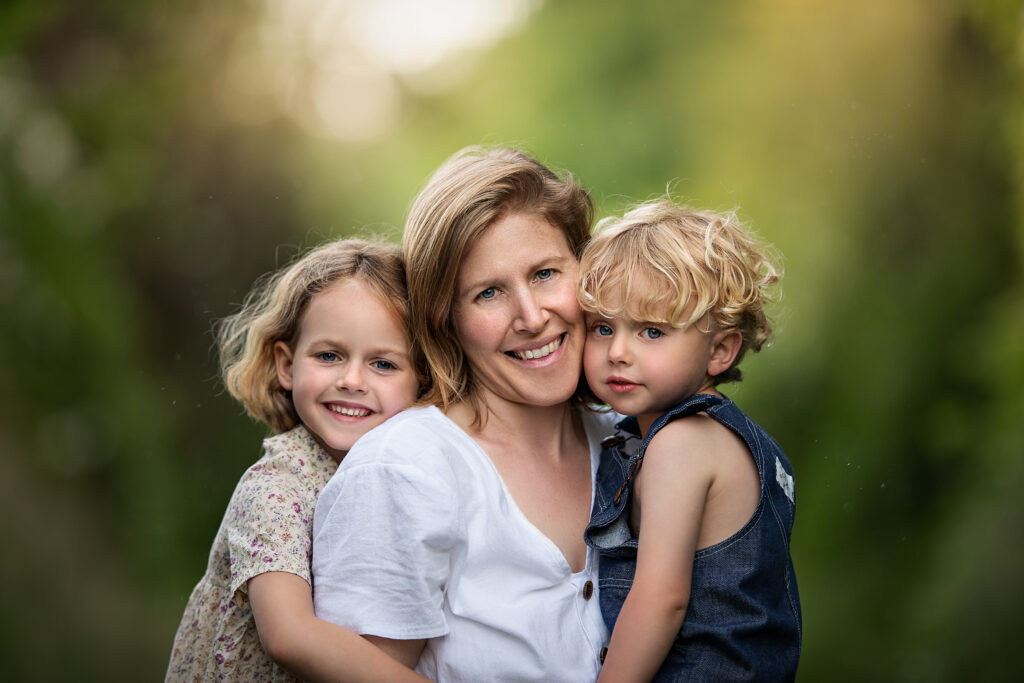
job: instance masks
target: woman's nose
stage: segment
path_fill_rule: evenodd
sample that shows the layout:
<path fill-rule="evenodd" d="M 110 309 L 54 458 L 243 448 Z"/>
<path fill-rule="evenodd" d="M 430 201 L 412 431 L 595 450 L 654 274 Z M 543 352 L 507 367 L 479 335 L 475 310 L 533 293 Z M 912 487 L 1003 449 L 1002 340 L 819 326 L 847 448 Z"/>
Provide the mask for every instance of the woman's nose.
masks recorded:
<path fill-rule="evenodd" d="M 515 325 L 517 331 L 533 333 L 542 331 L 547 322 L 548 314 L 542 303 L 538 298 L 536 294 L 530 291 L 520 293 L 517 297 L 517 314 Z"/>

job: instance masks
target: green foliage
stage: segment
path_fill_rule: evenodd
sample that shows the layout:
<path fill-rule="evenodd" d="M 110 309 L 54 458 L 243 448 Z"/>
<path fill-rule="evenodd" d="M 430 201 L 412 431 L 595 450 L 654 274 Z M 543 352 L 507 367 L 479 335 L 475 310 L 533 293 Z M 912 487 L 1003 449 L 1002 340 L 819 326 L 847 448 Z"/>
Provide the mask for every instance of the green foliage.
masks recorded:
<path fill-rule="evenodd" d="M 1009 640 L 1024 629 L 1024 592 L 1018 587 L 1024 435 L 1024 117 L 1019 0 L 912 2 L 548 3 L 493 47 L 460 57 L 462 78 L 430 90 L 413 76 L 385 75 L 400 104 L 391 127 L 377 137 L 342 142 L 295 113 L 296 88 L 316 69 L 271 35 L 262 3 L 97 3 L 93 7 L 13 1 L 0 10 L 0 314 L 6 322 L 0 341 L 0 495 L 7 560 L 0 570 L 6 619 L 0 651 L 13 680 L 160 678 L 184 602 L 199 575 L 231 489 L 266 435 L 219 388 L 211 322 L 233 310 L 256 277 L 322 239 L 361 231 L 398 236 L 405 210 L 433 167 L 466 143 L 519 143 L 592 188 L 602 217 L 669 190 L 677 198 L 714 209 L 733 209 L 786 256 L 776 346 L 745 361 L 746 381 L 732 392 L 784 445 L 796 467 L 799 503 L 794 551 L 806 619 L 800 680 L 1020 680 L 1024 667 Z M 343 92 L 345 108 L 357 109 L 369 92 Z M 355 50 L 347 33 L 330 42 L 340 50 Z"/>

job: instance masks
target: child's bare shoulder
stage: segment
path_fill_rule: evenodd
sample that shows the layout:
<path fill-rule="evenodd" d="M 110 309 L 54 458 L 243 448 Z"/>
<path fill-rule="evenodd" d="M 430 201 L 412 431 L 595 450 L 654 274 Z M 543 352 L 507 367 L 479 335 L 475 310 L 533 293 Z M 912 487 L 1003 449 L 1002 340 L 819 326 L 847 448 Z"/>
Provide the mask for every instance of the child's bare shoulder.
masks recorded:
<path fill-rule="evenodd" d="M 671 458 L 685 461 L 704 460 L 716 463 L 738 457 L 748 457 L 748 450 L 742 439 L 731 430 L 705 413 L 699 413 L 670 421 L 656 434 L 649 444 L 645 458 L 652 457 L 659 459 Z"/>

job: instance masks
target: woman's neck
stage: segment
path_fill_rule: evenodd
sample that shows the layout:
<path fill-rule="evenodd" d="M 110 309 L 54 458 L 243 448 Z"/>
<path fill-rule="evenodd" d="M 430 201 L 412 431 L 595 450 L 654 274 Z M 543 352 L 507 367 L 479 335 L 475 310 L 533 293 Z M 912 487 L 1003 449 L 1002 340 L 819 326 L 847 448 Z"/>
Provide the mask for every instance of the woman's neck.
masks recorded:
<path fill-rule="evenodd" d="M 551 406 L 533 406 L 491 398 L 476 403 L 465 401 L 452 405 L 447 412 L 447 416 L 478 442 L 500 444 L 520 451 L 559 459 L 565 455 L 573 452 L 585 435 L 579 416 L 568 401 Z"/>

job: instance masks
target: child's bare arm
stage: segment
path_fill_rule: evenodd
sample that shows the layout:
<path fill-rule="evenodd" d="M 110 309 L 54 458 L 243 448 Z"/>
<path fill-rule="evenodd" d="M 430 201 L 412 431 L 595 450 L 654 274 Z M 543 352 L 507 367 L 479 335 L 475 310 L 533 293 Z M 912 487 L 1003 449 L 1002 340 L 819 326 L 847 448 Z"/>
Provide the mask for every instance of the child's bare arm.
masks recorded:
<path fill-rule="evenodd" d="M 635 492 L 641 508 L 637 565 L 633 583 L 616 623 L 605 662 L 599 678 L 600 683 L 650 680 L 663 663 L 683 622 L 689 598 L 693 560 L 701 526 L 705 503 L 713 474 L 712 459 L 708 457 L 701 421 L 684 419 L 671 423 L 658 433 L 649 446 L 636 482 Z"/>
<path fill-rule="evenodd" d="M 360 635 L 315 617 L 310 585 L 300 576 L 286 572 L 267 572 L 250 579 L 248 585 L 250 603 L 263 646 L 276 662 L 304 680 L 315 681 L 368 682 L 376 681 L 423 682 L 429 680 L 413 672 Z M 423 641 L 419 641 L 419 650 L 423 650 Z"/>
<path fill-rule="evenodd" d="M 426 644 L 426 639 L 413 639 L 399 640 L 369 635 L 365 635 L 364 638 L 394 659 L 410 668 L 415 667 Z"/>

